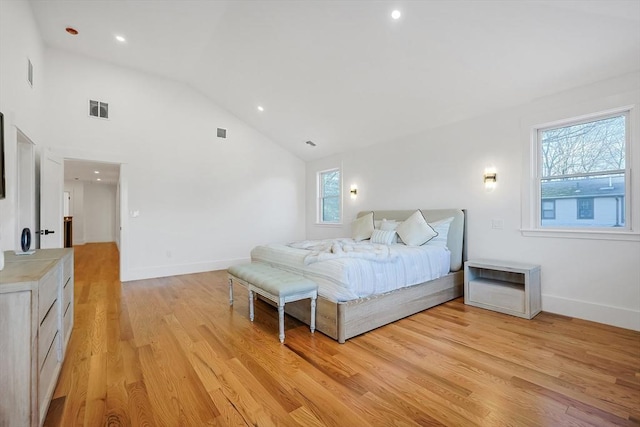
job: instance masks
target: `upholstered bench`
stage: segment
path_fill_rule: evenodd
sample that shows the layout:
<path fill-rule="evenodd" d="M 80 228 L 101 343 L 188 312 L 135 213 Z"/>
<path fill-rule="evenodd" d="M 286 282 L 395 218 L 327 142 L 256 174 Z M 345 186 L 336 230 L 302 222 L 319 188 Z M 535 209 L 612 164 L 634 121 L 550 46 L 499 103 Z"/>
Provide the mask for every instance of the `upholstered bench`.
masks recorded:
<path fill-rule="evenodd" d="M 260 263 L 250 263 L 232 266 L 228 269 L 229 281 L 230 305 L 233 305 L 233 282 L 237 282 L 248 289 L 249 297 L 249 312 L 250 320 L 254 321 L 254 292 L 277 304 L 279 317 L 279 336 L 280 342 L 284 342 L 284 309 L 285 303 L 311 298 L 311 314 L 310 329 L 312 334 L 315 330 L 315 319 L 317 292 L 318 287 L 316 283 L 304 277 Z"/>

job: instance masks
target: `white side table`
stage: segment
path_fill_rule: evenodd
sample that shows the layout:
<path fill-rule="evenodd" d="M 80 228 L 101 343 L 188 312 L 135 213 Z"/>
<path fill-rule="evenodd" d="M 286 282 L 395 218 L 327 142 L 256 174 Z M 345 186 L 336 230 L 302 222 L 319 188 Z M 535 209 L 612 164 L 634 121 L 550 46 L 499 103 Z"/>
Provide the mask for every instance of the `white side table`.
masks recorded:
<path fill-rule="evenodd" d="M 464 296 L 466 304 L 520 317 L 531 319 L 541 311 L 541 295 L 540 266 L 516 262 L 488 260 L 470 260 L 465 262 L 464 271 Z"/>

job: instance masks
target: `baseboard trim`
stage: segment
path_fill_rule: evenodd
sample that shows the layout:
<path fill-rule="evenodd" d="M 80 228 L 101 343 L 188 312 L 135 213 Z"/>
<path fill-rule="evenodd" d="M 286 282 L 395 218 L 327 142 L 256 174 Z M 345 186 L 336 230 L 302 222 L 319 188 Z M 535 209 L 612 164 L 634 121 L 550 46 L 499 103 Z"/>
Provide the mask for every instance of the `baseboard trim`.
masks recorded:
<path fill-rule="evenodd" d="M 543 311 L 549 312 L 582 319 L 633 330 L 640 331 L 640 311 L 589 302 L 542 294 L 542 307 Z"/>
<path fill-rule="evenodd" d="M 155 278 L 198 273 L 219 270 L 223 270 L 233 265 L 250 262 L 250 258 L 239 258 L 237 259 L 230 259 L 205 262 L 188 264 L 160 266 L 135 269 L 129 269 L 121 278 L 122 282 L 125 282 Z"/>

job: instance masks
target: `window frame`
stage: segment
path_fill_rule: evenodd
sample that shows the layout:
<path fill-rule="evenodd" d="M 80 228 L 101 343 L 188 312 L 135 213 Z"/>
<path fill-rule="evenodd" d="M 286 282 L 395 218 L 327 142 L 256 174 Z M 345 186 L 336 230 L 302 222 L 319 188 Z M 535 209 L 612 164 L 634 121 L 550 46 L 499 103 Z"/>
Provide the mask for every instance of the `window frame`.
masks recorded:
<path fill-rule="evenodd" d="M 633 155 L 640 157 L 640 152 L 636 153 L 634 145 L 640 133 L 640 118 L 637 105 L 633 102 L 624 106 L 612 105 L 609 99 L 586 103 L 578 108 L 565 108 L 555 111 L 540 112 L 528 117 L 523 117 L 521 121 L 525 146 L 523 161 L 522 202 L 522 217 L 521 234 L 526 237 L 543 237 L 611 240 L 640 241 L 640 233 L 638 229 L 640 222 L 640 204 L 637 199 L 632 199 L 634 188 L 640 188 L 640 179 L 631 172 L 640 162 Z M 625 169 L 623 169 L 625 177 L 625 202 L 622 214 L 625 220 L 625 227 L 560 227 L 542 226 L 541 170 L 542 154 L 539 138 L 539 131 L 602 119 L 626 113 Z M 566 118 L 554 121 L 553 115 Z"/>
<path fill-rule="evenodd" d="M 318 171 L 316 175 L 317 186 L 316 211 L 316 225 L 333 226 L 341 226 L 342 224 L 343 207 L 342 194 L 343 193 L 342 186 L 342 170 L 338 167 Z M 339 212 L 337 221 L 324 221 L 323 216 L 324 199 L 328 197 L 324 196 L 323 178 L 322 180 L 323 175 L 337 171 L 339 174 L 338 195 L 329 197 L 337 197 L 338 201 L 338 206 Z"/>

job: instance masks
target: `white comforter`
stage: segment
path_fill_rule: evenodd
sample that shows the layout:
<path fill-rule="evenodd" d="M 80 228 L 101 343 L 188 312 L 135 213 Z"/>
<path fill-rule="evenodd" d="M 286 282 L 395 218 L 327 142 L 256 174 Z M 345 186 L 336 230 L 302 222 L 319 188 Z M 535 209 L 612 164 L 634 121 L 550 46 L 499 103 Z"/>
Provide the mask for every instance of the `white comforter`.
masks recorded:
<path fill-rule="evenodd" d="M 341 258 L 357 258 L 380 262 L 391 262 L 398 256 L 396 251 L 394 251 L 390 245 L 374 244 L 367 242 L 356 242 L 352 239 L 329 239 L 325 240 L 311 240 L 289 243 L 289 247 L 308 250 L 309 252 L 304 259 L 304 264 L 307 265 L 318 262 Z"/>
<path fill-rule="evenodd" d="M 335 257 L 327 260 L 310 263 L 304 261 L 311 251 L 301 247 L 314 245 L 307 243 L 292 246 L 283 244 L 273 244 L 255 247 L 251 253 L 252 261 L 263 262 L 282 269 L 303 275 L 317 282 L 319 286 L 319 294 L 324 297 L 333 301 L 346 301 L 382 293 L 436 279 L 448 273 L 450 268 L 450 252 L 444 247 L 425 245 L 418 247 L 411 247 L 403 245 L 389 245 L 387 248 L 392 255 L 385 263 L 360 257 Z M 352 239 L 340 239 L 341 241 L 355 243 Z"/>

